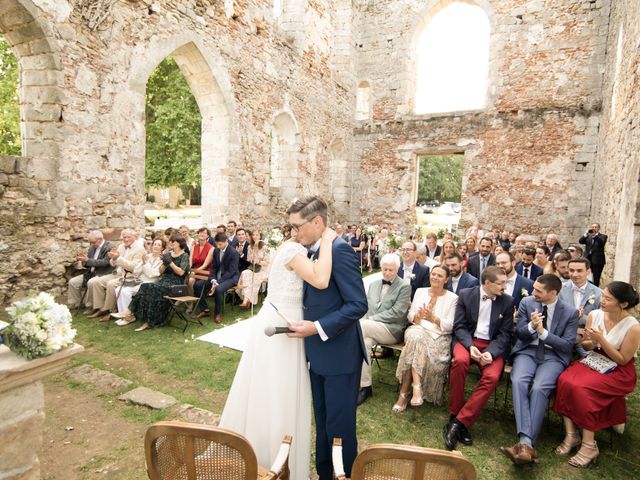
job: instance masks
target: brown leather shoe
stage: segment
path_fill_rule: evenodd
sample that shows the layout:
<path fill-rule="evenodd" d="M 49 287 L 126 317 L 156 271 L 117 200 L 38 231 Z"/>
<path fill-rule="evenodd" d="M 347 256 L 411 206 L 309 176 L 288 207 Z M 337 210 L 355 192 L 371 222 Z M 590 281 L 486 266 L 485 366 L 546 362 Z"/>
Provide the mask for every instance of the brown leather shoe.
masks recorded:
<path fill-rule="evenodd" d="M 106 314 L 110 314 L 111 313 L 105 310 L 96 310 L 95 312 L 89 315 L 87 315 L 87 318 L 96 318 L 104 316 Z"/>
<path fill-rule="evenodd" d="M 199 318 L 197 319 L 202 318 L 210 316 L 210 312 L 209 310 L 205 310 L 201 312 L 195 317 Z"/>
<path fill-rule="evenodd" d="M 500 447 L 501 452 L 515 464 L 518 465 L 523 465 L 533 463 L 538 463 L 538 456 L 535 450 L 527 445 L 523 444 L 517 444 L 511 447 Z"/>
<path fill-rule="evenodd" d="M 109 311 L 108 313 L 104 315 L 100 318 L 99 322 L 107 322 L 111 320 L 111 314 Z"/>
<path fill-rule="evenodd" d="M 214 322 L 218 324 L 222 323 L 222 319 L 221 314 L 216 314 L 214 318 Z"/>

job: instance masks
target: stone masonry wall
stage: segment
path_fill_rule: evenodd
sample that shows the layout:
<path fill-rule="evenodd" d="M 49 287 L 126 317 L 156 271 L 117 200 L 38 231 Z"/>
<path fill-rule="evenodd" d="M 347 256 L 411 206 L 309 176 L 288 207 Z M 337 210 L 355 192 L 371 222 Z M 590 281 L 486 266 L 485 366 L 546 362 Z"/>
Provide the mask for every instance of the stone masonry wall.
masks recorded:
<path fill-rule="evenodd" d="M 358 196 L 357 217 L 371 212 L 372 220 L 378 220 L 387 207 L 398 224 L 410 221 L 413 215 L 418 156 L 427 153 L 465 152 L 461 225 L 466 226 L 478 219 L 484 226 L 506 227 L 530 234 L 558 233 L 563 243 L 575 240 L 588 218 L 592 180 L 600 120 L 602 75 L 604 64 L 610 2 L 526 1 L 475 1 L 486 12 L 491 25 L 487 107 L 481 112 L 463 112 L 452 114 L 413 115 L 415 64 L 414 45 L 417 33 L 433 10 L 449 3 L 445 1 L 381 0 L 374 2 L 360 2 L 362 20 L 358 44 L 357 79 L 371 84 L 373 118 L 357 125 L 355 131 L 355 154 L 361 167 L 356 176 L 361 185 L 374 185 Z"/>
<path fill-rule="evenodd" d="M 350 42 L 350 29 L 344 25 L 344 4 L 338 19 L 334 0 L 284 2 L 283 14 L 275 19 L 272 2 L 259 0 L 216 1 L 212 0 L 126 0 L 115 2 L 111 11 L 98 16 L 81 6 L 99 3 L 94 1 L 0 0 L 0 31 L 14 48 L 21 69 L 21 108 L 25 158 L 1 158 L 0 187 L 2 259 L 7 261 L 0 276 L 0 303 L 31 290 L 46 289 L 58 294 L 64 292 L 65 278 L 74 273 L 74 255 L 87 247 L 83 242 L 88 228 L 99 228 L 116 240 L 122 227 L 143 227 L 144 189 L 144 92 L 149 73 L 168 55 L 174 55 L 196 97 L 203 116 L 203 194 L 210 203 L 204 214 L 209 225 L 237 217 L 252 225 L 267 225 L 282 222 L 281 209 L 274 210 L 277 192 L 269 192 L 269 162 L 273 119 L 283 111 L 294 119 L 299 140 L 297 178 L 300 194 L 329 192 L 329 174 L 330 146 L 338 142 L 351 145 L 354 94 L 347 75 L 333 75 L 329 64 L 344 64 L 344 59 L 330 57 L 335 41 Z M 334 24 L 341 27 L 340 37 L 334 37 Z"/>
<path fill-rule="evenodd" d="M 640 289 L 640 258 L 637 254 L 640 249 L 640 198 L 639 191 L 640 171 L 640 59 L 638 52 L 640 41 L 640 3 L 634 0 L 616 0 L 612 5 L 611 22 L 607 46 L 608 53 L 603 92 L 602 127 L 600 131 L 597 162 L 595 167 L 591 220 L 601 224 L 603 232 L 609 236 L 606 248 L 607 265 L 603 274 L 605 279 L 629 281 Z"/>

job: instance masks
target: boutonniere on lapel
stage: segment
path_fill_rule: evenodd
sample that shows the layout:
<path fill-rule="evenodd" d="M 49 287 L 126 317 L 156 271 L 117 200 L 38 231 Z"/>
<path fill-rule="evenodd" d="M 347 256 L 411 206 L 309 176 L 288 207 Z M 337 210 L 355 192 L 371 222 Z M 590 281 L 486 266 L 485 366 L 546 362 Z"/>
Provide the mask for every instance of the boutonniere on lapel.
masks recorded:
<path fill-rule="evenodd" d="M 409 277 L 410 281 L 414 281 L 416 279 L 416 275 L 412 273 L 410 273 L 408 279 Z"/>
<path fill-rule="evenodd" d="M 596 298 L 595 294 L 593 294 L 588 297 L 587 302 L 588 304 L 593 305 L 595 302 Z"/>
<path fill-rule="evenodd" d="M 530 296 L 529 295 L 529 293 L 526 288 L 522 288 L 521 291 L 521 296 L 524 297 Z"/>

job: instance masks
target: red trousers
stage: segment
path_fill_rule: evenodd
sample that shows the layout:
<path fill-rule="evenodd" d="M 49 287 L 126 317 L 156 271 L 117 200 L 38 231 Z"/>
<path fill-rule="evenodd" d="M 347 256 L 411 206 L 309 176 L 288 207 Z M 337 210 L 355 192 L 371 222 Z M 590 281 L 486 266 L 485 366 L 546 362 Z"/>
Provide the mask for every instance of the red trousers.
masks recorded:
<path fill-rule="evenodd" d="M 502 357 L 495 358 L 492 363 L 483 367 L 476 362 L 481 370 L 481 377 L 479 382 L 469 399 L 465 403 L 464 396 L 464 388 L 467 375 L 471 362 L 470 352 L 460 343 L 456 343 L 453 349 L 453 363 L 450 370 L 450 380 L 449 411 L 454 416 L 469 429 L 473 427 L 483 408 L 498 384 L 504 365 L 504 361 Z M 482 353 L 490 343 L 488 340 L 473 339 L 474 344 Z"/>

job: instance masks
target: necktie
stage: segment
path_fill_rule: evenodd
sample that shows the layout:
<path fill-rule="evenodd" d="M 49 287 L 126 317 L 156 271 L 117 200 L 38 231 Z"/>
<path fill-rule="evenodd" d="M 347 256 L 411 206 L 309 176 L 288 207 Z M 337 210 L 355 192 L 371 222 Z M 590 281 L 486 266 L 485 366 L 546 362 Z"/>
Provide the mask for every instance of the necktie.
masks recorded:
<path fill-rule="evenodd" d="M 391 285 L 392 282 L 391 281 L 383 280 L 382 279 L 382 284 L 385 285 Z"/>
<path fill-rule="evenodd" d="M 525 278 L 529 278 L 529 269 L 530 268 L 526 267 L 524 269 L 524 276 Z"/>
<path fill-rule="evenodd" d="M 482 257 L 481 260 L 481 266 L 480 273 L 482 273 L 482 272 L 486 267 L 487 262 L 487 258 L 486 257 Z"/>
<path fill-rule="evenodd" d="M 544 360 L 544 353 L 545 345 L 544 341 L 539 339 L 536 354 L 536 359 L 540 361 Z M 544 329 L 547 329 L 547 323 L 548 309 L 546 305 L 544 305 L 542 311 L 543 320 L 542 324 Z"/>
<path fill-rule="evenodd" d="M 482 297 L 482 301 L 484 301 L 489 300 L 494 301 L 496 297 L 491 295 L 483 295 Z"/>
<path fill-rule="evenodd" d="M 574 285 L 573 287 L 573 291 L 581 294 L 584 295 L 585 291 L 585 287 L 581 288 Z"/>
<path fill-rule="evenodd" d="M 220 250 L 219 257 L 219 266 L 217 274 L 217 279 L 220 280 L 222 273 L 222 260 L 224 251 L 222 250 Z"/>

